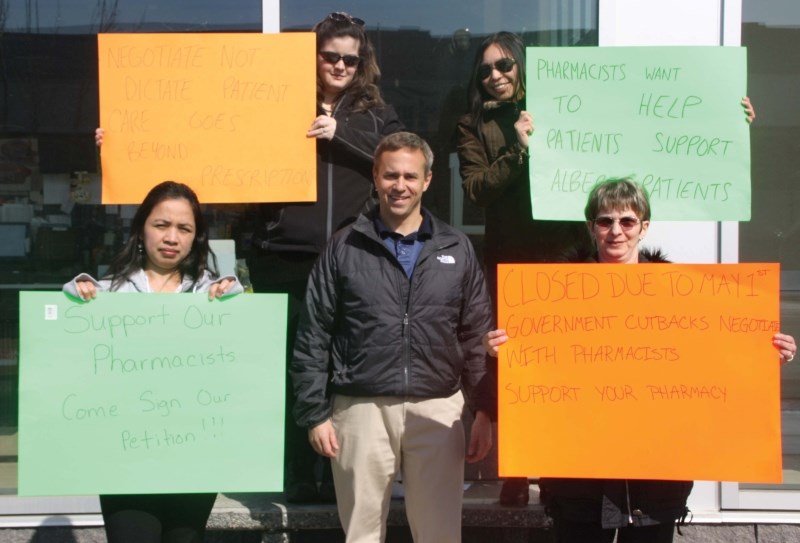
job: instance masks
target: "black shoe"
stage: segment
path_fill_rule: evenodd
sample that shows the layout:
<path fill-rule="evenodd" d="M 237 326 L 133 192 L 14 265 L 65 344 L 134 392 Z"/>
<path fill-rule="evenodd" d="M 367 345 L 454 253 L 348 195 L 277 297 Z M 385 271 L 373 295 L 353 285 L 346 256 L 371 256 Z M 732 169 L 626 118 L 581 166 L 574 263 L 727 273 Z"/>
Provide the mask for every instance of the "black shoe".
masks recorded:
<path fill-rule="evenodd" d="M 510 506 L 526 506 L 529 501 L 529 484 L 527 478 L 514 477 L 503 480 L 499 501 L 501 505 Z"/>
<path fill-rule="evenodd" d="M 333 482 L 329 481 L 323 481 L 320 486 L 319 491 L 319 498 L 321 502 L 328 503 L 336 503 L 336 499 L 335 488 Z"/>
<path fill-rule="evenodd" d="M 285 491 L 286 501 L 290 503 L 303 504 L 318 502 L 319 496 L 317 489 L 316 484 L 308 481 L 300 481 L 291 483 L 286 486 Z"/>

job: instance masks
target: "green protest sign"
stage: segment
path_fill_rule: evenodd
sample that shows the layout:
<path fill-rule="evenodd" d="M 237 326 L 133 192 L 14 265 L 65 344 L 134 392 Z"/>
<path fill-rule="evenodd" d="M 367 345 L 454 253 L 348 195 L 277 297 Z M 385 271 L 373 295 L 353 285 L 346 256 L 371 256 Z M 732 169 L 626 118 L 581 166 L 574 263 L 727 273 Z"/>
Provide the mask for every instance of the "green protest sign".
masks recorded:
<path fill-rule="evenodd" d="M 143 294 L 101 293 L 89 304 L 76 301 L 59 292 L 24 292 L 20 294 L 19 495 L 67 495 L 135 493 L 277 491 L 282 490 L 285 376 L 286 296 L 273 294 L 248 294 L 210 302 L 205 294 Z"/>
<path fill-rule="evenodd" d="M 655 220 L 722 220 L 745 221 L 750 219 L 750 155 L 749 130 L 740 101 L 746 94 L 746 49 L 733 47 L 528 47 L 526 67 L 527 110 L 533 114 L 536 128 L 530 142 L 531 160 L 530 178 L 534 219 L 581 220 L 588 192 L 600 179 L 628 176 L 643 184 L 652 199 Z"/>

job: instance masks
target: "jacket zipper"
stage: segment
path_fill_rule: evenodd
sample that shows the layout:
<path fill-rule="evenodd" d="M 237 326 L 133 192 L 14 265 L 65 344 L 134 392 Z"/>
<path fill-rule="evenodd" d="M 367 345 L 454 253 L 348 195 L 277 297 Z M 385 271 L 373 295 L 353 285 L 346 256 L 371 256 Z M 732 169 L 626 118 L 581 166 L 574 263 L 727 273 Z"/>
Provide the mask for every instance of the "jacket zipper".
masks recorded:
<path fill-rule="evenodd" d="M 333 211 L 333 171 L 332 150 L 329 148 L 332 141 L 329 143 L 327 173 L 327 197 L 326 220 L 326 240 L 330 239 L 333 233 L 332 215 Z M 340 99 L 334 107 L 334 109 L 331 113 L 331 117 L 335 119 L 335 116 L 338 111 L 341 101 Z"/>
<path fill-rule="evenodd" d="M 406 312 L 403 317 L 403 358 L 404 362 L 403 364 L 404 396 L 408 396 L 409 386 L 409 376 L 410 354 L 410 336 L 408 312 Z"/>
<path fill-rule="evenodd" d="M 410 344 L 410 325 L 409 310 L 411 305 L 412 291 L 414 285 L 413 280 L 408 278 L 398 260 L 378 237 L 366 234 L 368 238 L 373 239 L 389 256 L 395 260 L 397 267 L 396 271 L 408 282 L 408 292 L 406 300 L 406 305 L 402 321 L 403 353 L 402 352 L 403 366 L 403 378 L 404 396 L 408 396 L 409 386 Z M 430 255 L 449 247 L 455 245 L 455 243 L 446 244 L 437 247 L 426 254 L 423 248 L 423 253 L 420 254 L 415 264 L 415 269 L 427 259 Z"/>
<path fill-rule="evenodd" d="M 331 154 L 329 151 L 329 160 L 327 170 L 327 198 L 326 221 L 326 240 L 330 239 L 332 235 L 332 227 L 333 197 L 332 192 L 333 188 L 332 184 L 333 166 L 331 159 Z"/>
<path fill-rule="evenodd" d="M 408 393 L 410 386 L 409 380 L 410 354 L 410 337 L 409 314 L 414 285 L 413 279 L 414 275 L 412 272 L 412 278 L 408 278 L 398 261 L 399 272 L 408 283 L 408 292 L 406 302 L 406 306 L 402 321 L 403 349 L 403 363 L 404 395 L 408 397 Z M 421 253 L 417 259 L 414 266 L 414 271 L 431 255 L 450 245 L 444 245 L 435 248 L 434 250 L 426 254 Z"/>
<path fill-rule="evenodd" d="M 628 515 L 628 522 L 629 524 L 633 524 L 633 520 L 631 507 L 629 487 L 629 481 L 625 480 L 626 499 L 627 503 Z"/>

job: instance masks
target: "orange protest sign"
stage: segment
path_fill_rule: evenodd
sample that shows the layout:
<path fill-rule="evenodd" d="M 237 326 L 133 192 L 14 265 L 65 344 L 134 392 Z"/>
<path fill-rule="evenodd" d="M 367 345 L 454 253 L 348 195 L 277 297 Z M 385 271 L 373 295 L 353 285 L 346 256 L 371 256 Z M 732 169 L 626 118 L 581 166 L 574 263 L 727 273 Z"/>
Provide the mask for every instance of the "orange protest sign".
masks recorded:
<path fill-rule="evenodd" d="M 98 34 L 100 121 L 106 132 L 101 150 L 103 204 L 139 203 L 151 187 L 165 180 L 181 181 L 192 187 L 202 203 L 315 201 L 316 197 L 315 140 L 305 135 L 316 114 L 315 41 L 314 33 L 264 34 L 194 34 Z"/>
<path fill-rule="evenodd" d="M 593 264 L 505 264 L 498 266 L 498 324 L 510 337 L 499 356 L 499 471 L 501 476 L 528 476 L 781 482 L 782 471 L 780 415 L 779 358 L 770 338 L 779 330 L 779 268 L 777 264 L 697 265 L 655 264 L 627 265 Z"/>

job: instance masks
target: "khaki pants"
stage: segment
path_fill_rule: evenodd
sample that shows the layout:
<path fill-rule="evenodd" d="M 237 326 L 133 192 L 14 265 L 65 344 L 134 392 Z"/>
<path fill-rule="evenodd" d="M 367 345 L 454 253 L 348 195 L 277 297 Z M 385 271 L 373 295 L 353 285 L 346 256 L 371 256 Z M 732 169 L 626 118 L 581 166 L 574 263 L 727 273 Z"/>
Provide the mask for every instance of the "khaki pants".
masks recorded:
<path fill-rule="evenodd" d="M 338 456 L 332 463 L 339 515 L 346 534 L 347 543 L 382 543 L 385 539 L 392 483 L 398 471 L 402 474 L 407 517 L 415 543 L 460 543 L 465 444 L 464 431 L 461 419 L 464 403 L 463 395 L 459 392 L 448 398 L 430 399 L 392 397 L 363 397 L 335 396 L 334 401 L 333 424 L 339 444 Z"/>

